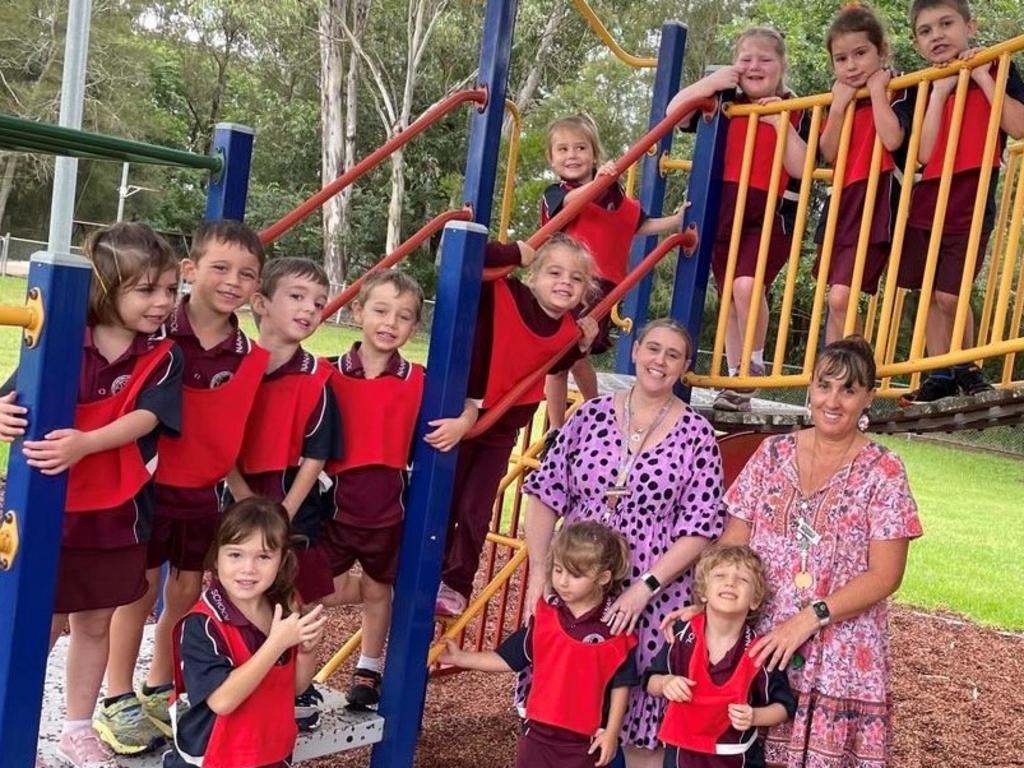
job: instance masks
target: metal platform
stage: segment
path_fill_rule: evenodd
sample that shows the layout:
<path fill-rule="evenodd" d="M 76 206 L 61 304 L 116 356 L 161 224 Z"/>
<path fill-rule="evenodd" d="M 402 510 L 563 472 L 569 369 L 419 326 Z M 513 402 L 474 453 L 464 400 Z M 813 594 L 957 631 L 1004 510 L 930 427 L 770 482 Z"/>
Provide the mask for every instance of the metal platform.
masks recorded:
<path fill-rule="evenodd" d="M 384 719 L 375 713 L 354 713 L 345 709 L 346 699 L 341 692 L 322 686 L 318 686 L 325 698 L 321 726 L 314 732 L 300 734 L 294 755 L 296 763 L 375 743 L 382 739 Z M 44 692 L 39 741 L 40 750 L 47 763 L 55 768 L 66 765 L 56 757 L 56 745 L 59 738 L 64 710 L 64 666 L 68 639 L 65 635 L 58 642 L 51 655 Z M 159 768 L 164 747 L 141 757 L 119 758 L 119 764 L 127 768 Z M 152 625 L 147 625 L 140 654 L 140 668 L 146 668 L 150 662 L 152 643 Z"/>
<path fill-rule="evenodd" d="M 882 433 L 905 433 L 950 432 L 969 429 L 981 430 L 991 427 L 1024 423 L 1024 386 L 1011 389 L 1001 389 L 969 397 L 965 396 L 949 397 L 930 403 L 900 409 L 893 402 L 880 403 L 876 400 L 877 407 L 872 409 L 870 431 Z"/>

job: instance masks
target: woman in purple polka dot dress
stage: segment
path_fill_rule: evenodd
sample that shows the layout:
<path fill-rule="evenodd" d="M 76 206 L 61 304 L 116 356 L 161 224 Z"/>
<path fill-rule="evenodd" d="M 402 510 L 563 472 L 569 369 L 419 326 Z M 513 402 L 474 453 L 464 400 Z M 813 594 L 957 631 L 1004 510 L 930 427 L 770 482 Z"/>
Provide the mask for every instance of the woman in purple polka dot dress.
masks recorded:
<path fill-rule="evenodd" d="M 684 327 L 670 320 L 655 320 L 642 329 L 632 351 L 637 376 L 632 389 L 586 402 L 568 421 L 549 450 L 541 467 L 530 475 L 523 489 L 530 497 L 525 525 L 531 573 L 527 599 L 529 609 L 546 589 L 544 564 L 556 521 L 598 520 L 623 534 L 631 547 L 631 568 L 622 593 L 604 618 L 615 631 L 637 630 L 640 640 L 636 659 L 639 670 L 649 666 L 662 642 L 658 624 L 672 609 L 691 602 L 691 567 L 711 540 L 722 532 L 724 517 L 721 506 L 723 476 L 719 451 L 712 426 L 672 393 L 673 386 L 686 371 L 691 357 L 691 341 Z M 661 767 L 662 751 L 656 736 L 665 702 L 634 688 L 622 732 L 628 768 Z"/>

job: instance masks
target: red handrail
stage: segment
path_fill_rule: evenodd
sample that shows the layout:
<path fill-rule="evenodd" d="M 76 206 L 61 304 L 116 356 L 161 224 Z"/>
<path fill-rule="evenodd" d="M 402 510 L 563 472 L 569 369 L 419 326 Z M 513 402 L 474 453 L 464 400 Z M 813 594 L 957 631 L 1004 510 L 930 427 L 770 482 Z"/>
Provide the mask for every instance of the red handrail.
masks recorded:
<path fill-rule="evenodd" d="M 322 312 L 321 317 L 324 322 L 356 297 L 368 276 L 377 271 L 390 268 L 407 257 L 417 247 L 451 221 L 458 220 L 468 221 L 472 219 L 472 208 L 468 206 L 462 209 L 444 212 L 436 216 L 419 230 L 407 239 L 394 251 L 369 268 L 360 277 L 328 303 Z"/>
<path fill-rule="evenodd" d="M 697 247 L 698 235 L 695 227 L 692 225 L 684 231 L 674 234 L 664 240 L 654 249 L 627 275 L 625 279 L 604 297 L 586 316 L 599 320 L 637 283 L 667 254 L 679 245 L 689 254 Z M 489 428 L 527 391 L 553 366 L 579 342 L 577 338 L 566 345 L 546 363 L 521 380 L 492 407 L 488 408 L 484 415 L 467 434 L 465 439 L 470 439 L 478 436 Z"/>
<path fill-rule="evenodd" d="M 614 162 L 615 174 L 598 176 L 580 195 L 572 200 L 560 211 L 530 237 L 526 242 L 533 248 L 539 248 L 554 233 L 563 229 L 590 202 L 595 199 L 615 182 L 621 174 L 634 164 L 669 131 L 673 129 L 686 115 L 696 110 L 707 112 L 714 110 L 717 104 L 717 99 L 695 98 L 682 103 L 645 134 L 623 155 Z M 516 267 L 499 267 L 485 269 L 483 279 L 487 281 L 497 280 L 515 271 Z"/>
<path fill-rule="evenodd" d="M 470 101 L 483 105 L 487 103 L 487 89 L 479 88 L 454 93 L 432 106 L 410 125 L 336 179 L 325 186 L 318 192 L 273 224 L 260 232 L 260 239 L 265 245 L 273 242 L 290 229 L 316 211 L 328 200 L 365 173 L 375 167 L 396 150 L 400 148 L 421 132 L 463 103 Z"/>

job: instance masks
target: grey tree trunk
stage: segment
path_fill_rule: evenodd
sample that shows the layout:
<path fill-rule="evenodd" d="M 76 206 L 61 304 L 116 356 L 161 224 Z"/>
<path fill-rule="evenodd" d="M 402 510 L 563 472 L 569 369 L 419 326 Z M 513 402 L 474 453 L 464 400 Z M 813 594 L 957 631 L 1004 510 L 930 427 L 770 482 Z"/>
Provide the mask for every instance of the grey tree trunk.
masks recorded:
<path fill-rule="evenodd" d="M 319 19 L 321 78 L 321 140 L 322 182 L 326 185 L 342 174 L 345 167 L 345 103 L 343 99 L 344 65 L 341 28 L 338 21 L 346 13 L 347 0 L 324 0 Z M 343 238 L 345 212 L 340 196 L 334 196 L 324 205 L 322 211 L 323 251 L 324 266 L 334 290 L 338 290 L 348 277 Z"/>

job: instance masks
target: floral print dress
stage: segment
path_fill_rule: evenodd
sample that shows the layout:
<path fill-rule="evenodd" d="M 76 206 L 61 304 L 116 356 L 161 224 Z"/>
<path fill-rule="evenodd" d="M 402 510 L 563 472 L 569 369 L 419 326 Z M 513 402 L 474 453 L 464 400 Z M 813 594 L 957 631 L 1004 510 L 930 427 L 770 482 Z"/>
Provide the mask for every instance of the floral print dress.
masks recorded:
<path fill-rule="evenodd" d="M 726 512 L 750 524 L 750 546 L 763 557 L 772 594 L 763 609 L 757 629 L 762 634 L 786 620 L 813 600 L 827 596 L 867 570 L 870 541 L 876 540 L 914 539 L 923 533 L 902 462 L 895 454 L 873 442 L 865 444 L 849 464 L 838 469 L 820 489 L 807 498 L 802 493 L 796 461 L 796 438 L 790 434 L 765 440 L 725 495 Z M 793 720 L 770 730 L 766 745 L 767 765 L 807 768 L 881 768 L 888 765 L 891 740 L 889 635 L 887 601 L 883 600 L 854 618 L 831 624 L 813 635 L 800 650 L 803 667 L 791 664 L 788 676 L 799 706 Z M 796 527 L 802 518 L 822 537 L 808 552 L 808 569 L 813 579 L 811 586 L 801 589 L 795 582 L 801 559 Z"/>

